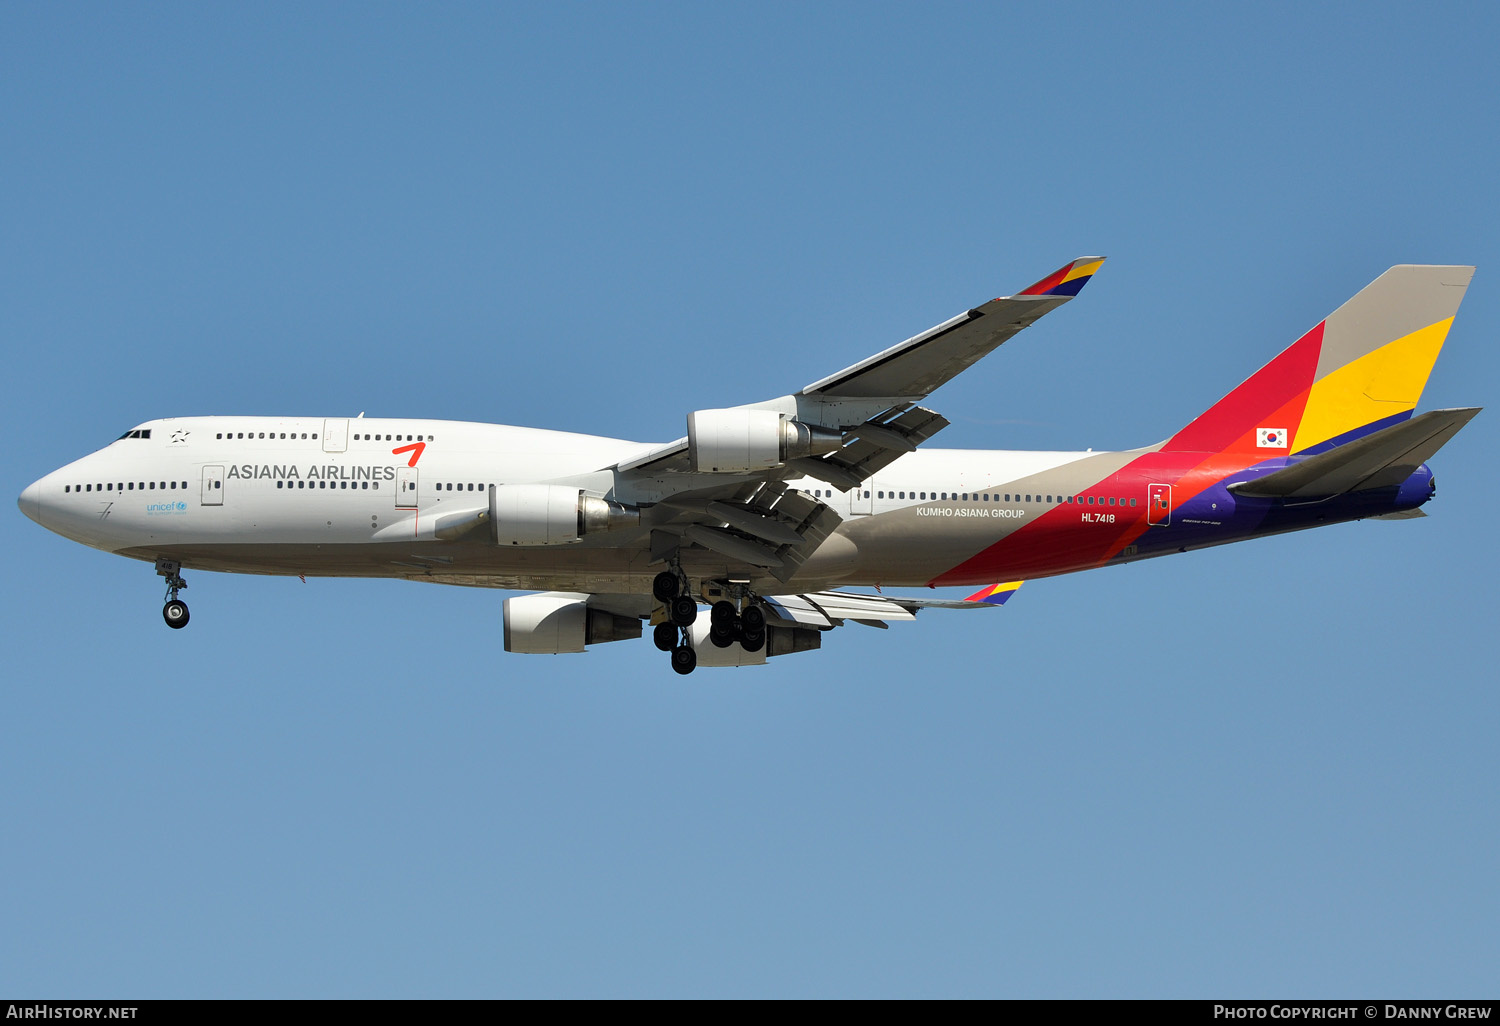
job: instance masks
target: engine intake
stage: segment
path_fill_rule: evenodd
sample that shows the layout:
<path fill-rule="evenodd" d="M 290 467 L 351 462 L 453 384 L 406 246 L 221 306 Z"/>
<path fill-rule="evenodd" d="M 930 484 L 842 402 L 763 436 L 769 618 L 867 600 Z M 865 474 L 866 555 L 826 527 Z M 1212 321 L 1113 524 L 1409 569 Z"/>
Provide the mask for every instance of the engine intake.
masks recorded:
<path fill-rule="evenodd" d="M 830 453 L 842 447 L 842 435 L 836 430 L 792 420 L 774 411 L 747 409 L 696 410 L 687 417 L 690 458 L 694 471 L 710 473 L 746 473 L 778 467 L 793 459 Z"/>
<path fill-rule="evenodd" d="M 489 497 L 489 518 L 493 539 L 497 544 L 519 546 L 543 546 L 577 542 L 582 536 L 638 525 L 639 510 L 607 500 L 587 495 L 577 487 L 556 485 L 492 485 Z"/>

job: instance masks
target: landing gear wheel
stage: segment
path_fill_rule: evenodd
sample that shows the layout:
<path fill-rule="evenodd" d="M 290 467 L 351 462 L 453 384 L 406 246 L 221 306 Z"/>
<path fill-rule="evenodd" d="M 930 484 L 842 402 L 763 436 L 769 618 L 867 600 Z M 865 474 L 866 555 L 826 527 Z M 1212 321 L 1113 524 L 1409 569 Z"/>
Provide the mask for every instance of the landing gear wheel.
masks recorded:
<path fill-rule="evenodd" d="M 737 633 L 732 622 L 730 623 L 716 623 L 711 626 L 709 634 L 709 640 L 717 648 L 727 648 L 734 644 L 737 639 Z"/>
<path fill-rule="evenodd" d="M 167 602 L 163 608 L 163 617 L 167 625 L 174 629 L 180 629 L 186 626 L 189 621 L 189 611 L 187 605 L 182 601 L 174 599 Z"/>
<path fill-rule="evenodd" d="M 669 608 L 671 621 L 678 626 L 688 626 L 695 622 L 698 614 L 697 602 L 689 595 L 680 595 L 670 601 Z"/>
<path fill-rule="evenodd" d="M 728 625 L 733 623 L 737 616 L 737 610 L 734 603 L 726 600 L 721 600 L 713 604 L 710 610 L 711 623 L 716 626 L 723 624 Z"/>
<path fill-rule="evenodd" d="M 741 620 L 742 627 L 746 634 L 763 634 L 766 626 L 766 619 L 764 611 L 759 605 L 749 605 L 742 615 Z"/>
<path fill-rule="evenodd" d="M 682 645 L 672 649 L 671 662 L 673 670 L 679 674 L 685 675 L 693 672 L 697 664 L 696 652 L 690 646 Z"/>
<path fill-rule="evenodd" d="M 653 594 L 656 599 L 665 603 L 677 597 L 680 590 L 680 582 L 677 575 L 669 571 L 662 571 L 656 575 L 653 581 Z"/>
<path fill-rule="evenodd" d="M 749 633 L 742 633 L 741 647 L 748 653 L 752 653 L 760 651 L 766 645 L 766 634 L 763 632 L 753 634 Z"/>
<path fill-rule="evenodd" d="M 658 649 L 665 652 L 669 652 L 677 645 L 679 638 L 679 630 L 674 624 L 664 622 L 655 626 L 653 633 L 653 642 Z"/>

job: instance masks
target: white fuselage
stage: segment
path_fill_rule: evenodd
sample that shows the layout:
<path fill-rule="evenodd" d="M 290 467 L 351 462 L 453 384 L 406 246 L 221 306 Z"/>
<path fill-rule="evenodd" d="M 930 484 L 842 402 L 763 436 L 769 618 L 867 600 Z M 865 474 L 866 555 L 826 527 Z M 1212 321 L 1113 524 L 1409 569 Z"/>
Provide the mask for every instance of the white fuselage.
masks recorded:
<path fill-rule="evenodd" d="M 401 577 L 497 587 L 644 591 L 654 573 L 646 530 L 584 538 L 573 544 L 530 549 L 446 541 L 435 533 L 440 524 L 487 507 L 490 485 L 557 483 L 634 506 L 648 506 L 660 498 L 649 481 L 632 480 L 628 495 L 611 467 L 653 447 L 642 443 L 571 433 L 478 423 L 408 419 L 207 417 L 152 420 L 109 445 L 46 476 L 23 494 L 21 507 L 50 530 L 97 548 L 141 559 L 179 558 L 185 567 L 257 573 Z M 1023 478 L 1031 480 L 1089 457 L 1091 453 L 927 450 L 902 457 L 859 488 L 840 491 L 811 478 L 792 483 L 828 504 L 845 520 L 839 534 L 861 534 L 858 554 L 828 543 L 798 576 L 799 583 L 924 583 L 953 564 L 950 552 L 922 556 L 947 528 L 976 526 L 910 515 L 938 500 L 958 499 Z M 1002 503 L 998 492 L 962 518 L 994 520 L 994 528 L 1016 527 L 1033 512 L 1019 495 Z M 869 518 L 891 522 L 878 529 Z"/>

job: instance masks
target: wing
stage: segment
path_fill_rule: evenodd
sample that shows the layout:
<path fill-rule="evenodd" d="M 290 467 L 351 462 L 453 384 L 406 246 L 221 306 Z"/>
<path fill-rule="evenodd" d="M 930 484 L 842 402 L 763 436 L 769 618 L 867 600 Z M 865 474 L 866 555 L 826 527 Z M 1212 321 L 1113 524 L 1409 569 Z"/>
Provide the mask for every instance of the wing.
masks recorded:
<path fill-rule="evenodd" d="M 869 358 L 805 387 L 799 394 L 832 398 L 903 397 L 913 402 L 922 399 L 1045 314 L 1076 296 L 1105 258 L 1083 256 L 1012 297 L 997 298 L 957 316 Z"/>
<path fill-rule="evenodd" d="M 694 464 L 720 461 L 696 460 L 689 437 L 647 449 L 603 471 L 613 474 L 615 497 L 647 509 L 653 558 L 666 560 L 685 547 L 696 546 L 787 580 L 842 520 L 834 510 L 784 482 L 810 477 L 843 492 L 855 489 L 903 455 L 914 450 L 950 424 L 943 416 L 918 404 L 932 392 L 1047 313 L 1073 298 L 1103 262 L 1103 257 L 1085 257 L 1073 261 L 1015 295 L 989 301 L 785 397 L 713 414 L 735 414 L 802 434 L 813 441 L 800 450 L 783 445 L 785 459 L 767 458 L 755 469 L 708 473 Z"/>

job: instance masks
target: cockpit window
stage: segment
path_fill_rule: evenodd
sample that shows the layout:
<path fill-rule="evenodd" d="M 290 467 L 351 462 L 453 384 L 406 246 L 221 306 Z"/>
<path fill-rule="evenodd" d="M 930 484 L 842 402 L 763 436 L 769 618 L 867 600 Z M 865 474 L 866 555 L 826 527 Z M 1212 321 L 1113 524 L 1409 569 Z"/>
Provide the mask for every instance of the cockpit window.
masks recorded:
<path fill-rule="evenodd" d="M 127 432 L 121 435 L 119 440 L 134 438 L 149 439 L 151 435 L 150 429 L 136 429 Z"/>

